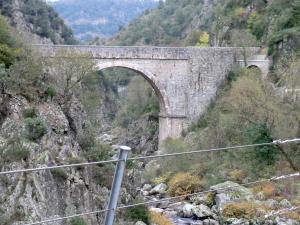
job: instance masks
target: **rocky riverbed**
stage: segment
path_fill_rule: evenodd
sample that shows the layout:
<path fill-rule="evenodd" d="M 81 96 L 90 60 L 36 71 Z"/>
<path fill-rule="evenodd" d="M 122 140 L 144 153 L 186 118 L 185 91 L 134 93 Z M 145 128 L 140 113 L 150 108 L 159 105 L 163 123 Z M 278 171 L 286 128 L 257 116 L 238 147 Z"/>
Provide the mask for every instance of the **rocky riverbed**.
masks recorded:
<path fill-rule="evenodd" d="M 228 225 L 299 225 L 300 222 L 295 219 L 289 218 L 289 216 L 283 214 L 270 216 L 279 210 L 292 207 L 292 205 L 286 198 L 279 201 L 274 199 L 267 199 L 262 192 L 256 193 L 252 193 L 251 189 L 229 181 L 210 187 L 211 192 L 208 192 L 190 197 L 186 199 L 171 200 L 153 204 L 149 207 L 151 211 L 161 214 L 170 219 L 174 225 L 219 225 L 223 224 Z M 161 184 L 155 185 L 145 184 L 140 191 L 145 201 L 154 201 L 168 198 L 168 186 L 162 182 Z"/>

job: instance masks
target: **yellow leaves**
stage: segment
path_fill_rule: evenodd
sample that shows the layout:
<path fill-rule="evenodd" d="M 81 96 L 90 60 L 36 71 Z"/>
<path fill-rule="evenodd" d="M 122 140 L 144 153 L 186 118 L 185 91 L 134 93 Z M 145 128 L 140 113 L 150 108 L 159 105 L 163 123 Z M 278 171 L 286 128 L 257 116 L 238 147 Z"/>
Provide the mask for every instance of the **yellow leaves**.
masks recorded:
<path fill-rule="evenodd" d="M 200 36 L 198 41 L 196 45 L 196 46 L 205 47 L 209 46 L 210 36 L 208 32 L 203 32 Z"/>

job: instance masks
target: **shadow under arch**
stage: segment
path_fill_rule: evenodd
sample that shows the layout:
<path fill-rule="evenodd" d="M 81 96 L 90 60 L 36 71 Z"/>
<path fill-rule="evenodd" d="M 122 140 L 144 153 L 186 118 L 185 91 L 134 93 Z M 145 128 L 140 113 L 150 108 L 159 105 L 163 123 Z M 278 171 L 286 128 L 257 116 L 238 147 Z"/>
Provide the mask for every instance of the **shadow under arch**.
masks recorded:
<path fill-rule="evenodd" d="M 253 65 L 249 65 L 248 64 L 247 69 L 255 71 L 257 71 L 258 74 L 261 75 L 263 74 L 263 72 L 261 68 L 259 66 L 252 64 Z"/>
<path fill-rule="evenodd" d="M 106 69 L 113 68 L 124 68 L 133 71 L 138 74 L 142 76 L 151 86 L 155 92 L 159 100 L 160 114 L 161 115 L 167 115 L 168 109 L 168 102 L 166 92 L 165 94 L 163 90 L 160 90 L 156 83 L 154 74 L 146 70 L 133 65 L 125 65 L 122 63 L 111 62 L 108 62 L 104 63 L 98 63 L 95 68 L 99 71 Z"/>

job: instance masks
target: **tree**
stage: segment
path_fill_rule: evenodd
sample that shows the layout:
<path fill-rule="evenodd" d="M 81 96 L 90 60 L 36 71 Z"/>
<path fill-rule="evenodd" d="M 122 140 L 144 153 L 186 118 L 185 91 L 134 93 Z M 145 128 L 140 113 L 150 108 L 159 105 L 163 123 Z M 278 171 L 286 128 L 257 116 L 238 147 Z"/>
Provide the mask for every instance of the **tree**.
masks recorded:
<path fill-rule="evenodd" d="M 44 63 L 47 68 L 53 83 L 55 84 L 57 94 L 59 95 L 59 100 L 63 107 L 68 111 L 70 102 L 73 96 L 80 88 L 83 78 L 94 72 L 95 66 L 94 61 L 90 59 L 90 54 L 86 54 L 78 53 L 71 51 L 60 51 L 56 53 L 55 57 L 50 59 L 46 59 Z"/>

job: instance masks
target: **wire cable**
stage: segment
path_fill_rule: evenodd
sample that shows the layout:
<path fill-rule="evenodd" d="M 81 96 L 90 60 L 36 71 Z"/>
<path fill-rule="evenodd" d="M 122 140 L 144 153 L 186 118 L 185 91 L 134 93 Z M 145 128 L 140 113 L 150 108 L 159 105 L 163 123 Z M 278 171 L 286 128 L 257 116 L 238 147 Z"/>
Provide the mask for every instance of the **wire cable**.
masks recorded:
<path fill-rule="evenodd" d="M 170 157 L 185 155 L 196 154 L 201 153 L 212 152 L 216 152 L 235 149 L 239 149 L 253 147 L 257 147 L 271 145 L 277 145 L 282 144 L 295 143 L 300 142 L 300 138 L 294 138 L 296 139 L 283 140 L 285 141 L 280 140 L 276 140 L 272 142 L 268 143 L 253 144 L 249 145 L 244 145 L 227 147 L 210 149 L 193 151 L 183 152 L 178 153 L 162 154 L 150 156 L 145 156 L 128 158 L 127 161 L 140 160 L 159 158 Z M 64 165 L 53 166 L 47 167 L 33 168 L 16 170 L 6 171 L 0 172 L 0 176 L 3 175 L 8 175 L 20 173 L 36 172 L 41 171 L 57 169 L 62 168 L 69 168 L 86 166 L 97 165 L 103 165 L 103 164 L 119 162 L 121 160 L 107 160 L 105 161 L 89 162 L 83 163 Z"/>
<path fill-rule="evenodd" d="M 143 205 L 147 205 L 151 204 L 164 202 L 166 201 L 175 200 L 192 196 L 209 193 L 214 192 L 231 189 L 232 188 L 242 186 L 249 186 L 266 182 L 275 181 L 286 179 L 293 177 L 300 176 L 300 172 L 296 173 L 278 176 L 272 177 L 268 179 L 264 179 L 256 181 L 246 183 L 242 184 L 233 185 L 226 187 L 217 189 L 213 189 L 194 193 L 190 194 L 182 195 L 174 197 L 166 198 L 158 200 L 149 201 L 145 202 L 122 206 L 120 206 L 114 209 L 107 209 L 96 211 L 89 212 L 78 214 L 76 214 L 64 217 L 61 217 L 53 219 L 49 219 L 37 222 L 24 224 L 25 225 L 36 225 L 41 224 L 58 221 L 62 220 L 69 219 L 81 216 L 91 215 L 99 213 L 103 213 L 112 210 L 118 210 L 130 208 Z"/>
<path fill-rule="evenodd" d="M 294 211 L 299 210 L 300 210 L 300 206 L 296 206 L 292 207 L 279 210 L 275 212 L 271 212 L 271 213 L 266 215 L 265 218 L 268 218 L 283 214 Z"/>

